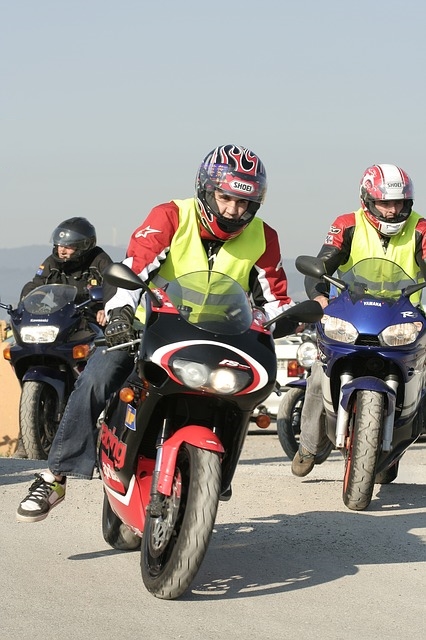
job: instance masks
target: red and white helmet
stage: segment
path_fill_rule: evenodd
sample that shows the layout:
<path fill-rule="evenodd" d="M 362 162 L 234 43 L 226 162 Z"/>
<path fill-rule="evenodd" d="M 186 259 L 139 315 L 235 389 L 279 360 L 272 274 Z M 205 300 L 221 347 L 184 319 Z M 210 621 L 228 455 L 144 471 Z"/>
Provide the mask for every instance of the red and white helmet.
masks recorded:
<path fill-rule="evenodd" d="M 207 155 L 202 162 L 197 173 L 195 187 L 201 223 L 210 234 L 223 241 L 230 239 L 240 234 L 251 221 L 265 198 L 267 183 L 266 171 L 263 164 L 257 155 L 245 147 L 229 144 L 216 148 Z M 214 196 L 215 190 L 249 201 L 247 209 L 243 216 L 238 220 L 233 220 L 226 218 L 220 214 Z"/>
<path fill-rule="evenodd" d="M 412 210 L 414 195 L 414 191 L 412 181 L 406 172 L 394 164 L 376 164 L 366 169 L 361 179 L 360 186 L 360 197 L 363 210 L 368 220 L 382 235 L 391 236 L 398 234 L 404 226 Z M 405 200 L 404 205 L 400 213 L 392 219 L 387 219 L 380 214 L 375 205 L 375 201 L 385 201 L 387 200 Z"/>

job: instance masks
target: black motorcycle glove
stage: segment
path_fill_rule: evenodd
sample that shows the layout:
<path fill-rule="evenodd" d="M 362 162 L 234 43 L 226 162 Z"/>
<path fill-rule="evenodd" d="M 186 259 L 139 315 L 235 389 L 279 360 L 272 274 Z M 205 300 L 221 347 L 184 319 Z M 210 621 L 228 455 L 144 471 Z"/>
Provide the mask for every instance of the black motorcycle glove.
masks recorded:
<path fill-rule="evenodd" d="M 133 340 L 135 336 L 133 328 L 133 323 L 135 314 L 134 311 L 130 305 L 127 305 L 121 308 L 114 308 L 110 314 L 109 320 L 104 333 L 106 342 L 108 347 L 114 346 L 129 342 Z"/>

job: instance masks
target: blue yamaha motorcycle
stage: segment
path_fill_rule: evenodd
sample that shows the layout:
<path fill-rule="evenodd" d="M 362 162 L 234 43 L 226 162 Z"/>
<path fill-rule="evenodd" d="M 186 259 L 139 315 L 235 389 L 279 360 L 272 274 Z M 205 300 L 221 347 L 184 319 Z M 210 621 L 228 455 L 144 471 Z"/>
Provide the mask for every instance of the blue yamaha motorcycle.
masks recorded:
<path fill-rule="evenodd" d="M 88 290 L 88 300 L 76 305 L 77 288 L 71 285 L 57 284 L 48 284 L 35 288 L 15 307 L 0 302 L 0 307 L 8 312 L 15 342 L 4 349 L 3 356 L 12 366 L 21 386 L 19 410 L 19 426 L 24 447 L 29 459 L 46 459 L 69 396 L 77 378 L 83 369 L 94 347 L 95 340 L 104 336 L 101 328 L 96 324 L 93 310 L 102 300 L 102 286 L 97 286 Z"/>
<path fill-rule="evenodd" d="M 418 304 L 418 292 L 426 286 L 425 282 L 416 283 L 397 265 L 387 259 L 371 258 L 360 261 L 339 279 L 326 274 L 323 262 L 317 258 L 301 256 L 296 261 L 296 267 L 303 274 L 323 280 L 331 285 L 330 301 L 321 320 L 317 325 L 319 357 L 322 364 L 322 387 L 328 439 L 344 454 L 343 502 L 351 510 L 363 510 L 370 504 L 375 483 L 386 484 L 397 478 L 399 461 L 409 446 L 425 432 L 426 322 L 424 313 Z"/>

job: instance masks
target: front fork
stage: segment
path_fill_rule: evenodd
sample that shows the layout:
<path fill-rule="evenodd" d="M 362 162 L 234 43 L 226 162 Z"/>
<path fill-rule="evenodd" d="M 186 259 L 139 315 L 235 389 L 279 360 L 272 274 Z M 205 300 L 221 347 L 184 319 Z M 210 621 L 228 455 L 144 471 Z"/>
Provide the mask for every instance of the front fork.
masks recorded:
<path fill-rule="evenodd" d="M 158 484 L 163 455 L 163 445 L 167 437 L 167 426 L 168 420 L 164 418 L 162 430 L 157 440 L 156 448 L 157 448 L 156 460 L 152 480 L 150 496 L 150 502 L 147 508 L 147 513 L 153 517 L 160 517 L 162 506 L 164 498 L 164 494 L 160 494 L 158 491 Z"/>
<path fill-rule="evenodd" d="M 168 421 L 166 417 L 163 423 L 162 430 L 157 441 L 157 453 L 150 494 L 151 498 L 149 506 L 147 510 L 151 516 L 156 517 L 160 515 L 164 497 L 171 495 L 176 465 L 177 456 L 182 443 L 185 442 L 193 446 L 212 451 L 217 453 L 222 456 L 224 453 L 224 447 L 216 434 L 206 427 L 198 425 L 189 425 L 181 428 L 171 435 L 168 426 Z"/>
<path fill-rule="evenodd" d="M 396 376 L 391 374 L 383 381 L 377 378 L 367 376 L 359 378 L 354 378 L 350 373 L 342 373 L 340 377 L 340 390 L 335 431 L 336 442 L 335 447 L 342 450 L 345 446 L 347 433 L 349 425 L 350 413 L 349 409 L 350 405 L 350 401 L 354 393 L 359 390 L 365 390 L 376 391 L 384 394 L 387 399 L 387 409 L 384 422 L 382 442 L 382 450 L 386 452 L 391 451 L 395 415 L 396 401 L 396 395 L 398 387 L 398 380 Z"/>

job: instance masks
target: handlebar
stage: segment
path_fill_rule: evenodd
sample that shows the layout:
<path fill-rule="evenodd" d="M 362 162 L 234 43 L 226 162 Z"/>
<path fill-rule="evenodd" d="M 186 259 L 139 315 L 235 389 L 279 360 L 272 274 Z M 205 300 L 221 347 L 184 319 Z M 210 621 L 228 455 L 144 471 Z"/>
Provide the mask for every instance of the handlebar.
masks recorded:
<path fill-rule="evenodd" d="M 123 349 L 132 348 L 136 346 L 141 343 L 141 338 L 136 338 L 134 340 L 109 347 L 104 349 L 104 353 L 117 350 Z M 96 347 L 104 347 L 108 344 L 105 338 L 97 338 L 94 342 Z"/>

